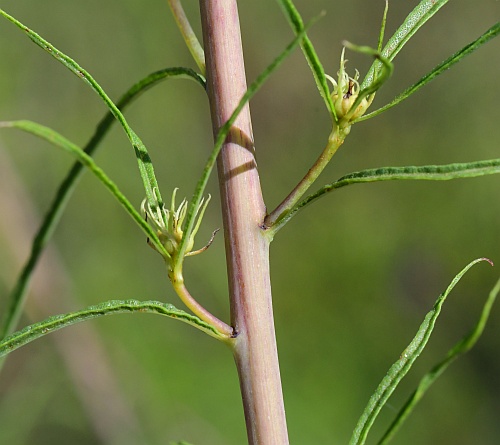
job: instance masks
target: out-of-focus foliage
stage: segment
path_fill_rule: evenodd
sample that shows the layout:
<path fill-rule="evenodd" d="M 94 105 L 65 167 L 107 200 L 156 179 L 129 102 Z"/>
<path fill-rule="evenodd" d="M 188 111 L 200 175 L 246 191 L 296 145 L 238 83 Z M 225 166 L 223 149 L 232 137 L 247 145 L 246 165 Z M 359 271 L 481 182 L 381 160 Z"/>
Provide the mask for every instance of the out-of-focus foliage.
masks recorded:
<path fill-rule="evenodd" d="M 346 443 L 362 408 L 378 382 L 412 337 L 431 304 L 463 265 L 482 255 L 500 263 L 500 207 L 498 203 L 499 178 L 495 176 L 441 183 L 392 183 L 361 185 L 333 193 L 304 211 L 276 236 L 271 252 L 275 317 L 291 443 Z M 101 337 L 121 389 L 149 444 L 183 440 L 199 445 L 242 444 L 246 439 L 236 371 L 228 350 L 197 331 L 162 318 L 129 315 L 91 322 Z M 398 107 L 355 127 L 319 181 L 318 187 L 349 172 L 378 166 L 464 162 L 498 157 L 498 58 L 500 42 L 495 39 Z M 71 2 L 22 0 L 1 6 L 83 65 L 114 99 L 147 73 L 169 66 L 193 66 L 165 2 L 121 0 Z M 46 275 L 35 277 L 34 288 L 44 279 L 54 282 L 62 305 L 71 296 L 74 310 L 109 299 L 154 299 L 180 305 L 169 285 L 163 265 L 134 224 L 92 176 L 87 174 L 70 202 L 53 241 L 64 267 L 64 278 L 45 257 Z M 330 121 L 303 56 L 297 51 L 251 102 L 259 169 L 268 208 L 273 208 L 305 173 L 327 141 Z M 7 362 L 0 386 L 0 443 L 43 444 L 63 435 L 67 444 L 94 444 L 97 440 L 87 412 L 49 336 L 14 353 Z M 82 145 L 106 109 L 87 87 L 5 21 L 0 23 L 0 119 L 30 119 L 51 127 Z M 498 443 L 500 429 L 497 419 L 500 389 L 498 310 L 494 310 L 491 321 L 477 347 L 438 382 L 397 438 L 399 443 Z M 191 82 L 174 81 L 159 85 L 129 109 L 127 119 L 149 148 L 162 191 L 180 187 L 180 193 L 190 196 L 212 145 L 208 105 L 202 91 Z M 440 62 L 490 27 L 498 13 L 498 2 L 455 0 L 444 7 L 397 56 L 393 78 L 378 93 L 375 106 L 384 104 Z M 328 13 L 309 33 L 328 73 L 335 76 L 343 40 L 376 46 L 384 1 L 296 1 L 306 20 L 324 10 Z M 382 431 L 423 373 L 474 323 L 483 301 L 499 274 L 480 266 L 469 273 L 454 292 L 426 352 L 409 375 L 381 416 Z M 30 199 L 14 201 L 20 208 L 33 206 L 39 220 L 72 160 L 27 134 L 0 133 L 0 149 L 10 156 Z M 261 0 L 239 4 L 248 77 L 252 81 L 290 41 L 293 35 L 276 3 Z M 187 259 L 184 268 L 191 292 L 222 319 L 229 320 L 222 235 L 205 254 Z M 98 162 L 138 207 L 144 196 L 133 152 L 117 126 L 96 155 Z M 6 296 L 19 269 L 12 260 L 17 255 L 24 259 L 32 233 L 15 233 L 16 220 L 0 234 L 1 292 Z M 389 36 L 417 2 L 392 2 L 386 31 Z M 216 198 L 208 209 L 197 239 L 201 240 L 222 224 Z M 348 69 L 366 70 L 372 60 L 350 52 Z M 198 13 L 196 2 L 184 2 L 195 26 Z M 33 318 L 40 319 L 53 313 L 40 304 Z M 98 373 L 93 362 L 84 362 L 89 376 Z M 17 212 L 16 208 L 1 208 L 2 219 Z M 217 197 L 217 180 L 212 178 L 209 192 Z M 18 186 L 1 193 L 18 196 Z M 65 330 L 51 335 L 65 337 Z"/>

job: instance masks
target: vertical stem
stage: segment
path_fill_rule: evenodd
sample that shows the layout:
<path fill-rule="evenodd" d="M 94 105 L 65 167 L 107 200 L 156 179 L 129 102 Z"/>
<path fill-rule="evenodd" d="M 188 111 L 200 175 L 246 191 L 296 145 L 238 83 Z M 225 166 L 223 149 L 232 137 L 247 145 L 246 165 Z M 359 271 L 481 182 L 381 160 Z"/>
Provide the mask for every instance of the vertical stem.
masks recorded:
<path fill-rule="evenodd" d="M 261 229 L 266 213 L 254 156 L 253 136 L 248 105 L 243 110 L 236 121 L 218 158 L 218 168 L 224 223 L 232 323 L 237 335 L 234 345 L 234 355 L 239 375 L 249 441 L 250 445 L 287 445 L 288 439 L 273 319 L 269 264 L 269 240 Z M 207 87 L 210 101 L 214 135 L 228 119 L 247 89 L 236 0 L 200 0 L 207 71 Z"/>

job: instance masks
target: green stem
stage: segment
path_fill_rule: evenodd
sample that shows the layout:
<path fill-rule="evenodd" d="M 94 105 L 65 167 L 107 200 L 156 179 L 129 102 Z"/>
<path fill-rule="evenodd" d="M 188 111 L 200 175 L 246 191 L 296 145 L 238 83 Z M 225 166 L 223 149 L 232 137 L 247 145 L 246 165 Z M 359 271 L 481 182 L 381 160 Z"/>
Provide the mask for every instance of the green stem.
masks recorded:
<path fill-rule="evenodd" d="M 339 124 L 335 129 L 330 136 L 327 144 L 323 151 L 314 164 L 307 173 L 297 185 L 275 210 L 271 211 L 265 219 L 265 226 L 270 229 L 270 233 L 274 233 L 273 228 L 276 225 L 293 209 L 328 164 L 333 156 L 343 143 L 348 133 L 348 128 L 344 129 Z"/>
<path fill-rule="evenodd" d="M 212 326 L 223 335 L 218 338 L 228 341 L 233 337 L 233 329 L 208 311 L 194 299 L 185 286 L 182 275 L 176 275 L 172 273 L 168 274 L 174 289 L 181 300 L 194 314 L 207 324 Z"/>
<path fill-rule="evenodd" d="M 173 14 L 180 31 L 191 54 L 195 62 L 204 76 L 206 70 L 205 63 L 205 58 L 204 51 L 199 42 L 193 30 L 185 13 L 180 0 L 168 0 L 168 2 Z"/>

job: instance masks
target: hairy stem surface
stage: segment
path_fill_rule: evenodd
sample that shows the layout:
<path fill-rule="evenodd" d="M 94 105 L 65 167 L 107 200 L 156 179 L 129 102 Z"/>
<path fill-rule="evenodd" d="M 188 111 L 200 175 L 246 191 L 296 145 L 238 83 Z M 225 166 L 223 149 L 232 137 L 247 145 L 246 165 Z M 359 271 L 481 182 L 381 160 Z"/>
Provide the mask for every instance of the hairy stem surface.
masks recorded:
<path fill-rule="evenodd" d="M 240 114 L 229 134 L 218 158 L 218 168 L 224 223 L 232 322 L 236 335 L 233 351 L 239 375 L 248 434 L 249 444 L 287 445 L 288 439 L 277 353 L 272 306 L 269 267 L 269 238 L 265 236 L 262 227 L 266 212 L 255 162 L 252 130 L 249 109 L 247 105 Z M 200 0 L 207 71 L 207 87 L 210 101 L 214 135 L 228 119 L 247 89 L 246 83 L 236 0 Z"/>

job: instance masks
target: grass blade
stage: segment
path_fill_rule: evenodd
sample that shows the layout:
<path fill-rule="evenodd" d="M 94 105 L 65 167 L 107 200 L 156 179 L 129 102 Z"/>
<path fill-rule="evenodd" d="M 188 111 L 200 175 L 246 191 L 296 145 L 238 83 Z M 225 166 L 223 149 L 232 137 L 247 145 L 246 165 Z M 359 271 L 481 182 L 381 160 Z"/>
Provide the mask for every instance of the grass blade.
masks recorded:
<path fill-rule="evenodd" d="M 443 6 L 449 1 L 447 0 L 422 0 L 412 12 L 408 15 L 403 23 L 389 40 L 382 52 L 382 56 L 390 61 L 392 61 L 402 48 L 417 31 L 422 26 Z M 361 85 L 362 90 L 373 83 L 382 65 L 380 61 L 376 60 L 372 65 Z"/>
<path fill-rule="evenodd" d="M 46 214 L 42 223 L 36 234 L 32 244 L 30 255 L 21 272 L 9 297 L 8 308 L 0 326 L 0 339 L 13 331 L 21 312 L 27 289 L 32 274 L 45 247 L 51 236 L 68 200 L 84 170 L 84 165 L 78 160 L 72 167 L 59 187 L 49 209 Z M 160 70 L 150 74 L 133 85 L 120 99 L 116 105 L 121 111 L 139 97 L 143 93 L 161 81 L 170 78 L 180 78 L 193 80 L 205 88 L 205 79 L 191 69 L 174 67 Z M 94 134 L 86 145 L 84 150 L 89 156 L 94 152 L 112 125 L 116 121 L 112 113 L 108 112 L 98 125 Z"/>
<path fill-rule="evenodd" d="M 487 322 L 493 305 L 500 290 L 500 281 L 499 279 L 490 293 L 484 305 L 479 319 L 474 328 L 449 351 L 444 359 L 430 370 L 422 379 L 414 393 L 410 397 L 397 415 L 395 419 L 379 442 L 379 445 L 386 445 L 392 438 L 420 400 L 429 388 L 437 379 L 457 358 L 466 353 L 474 346 L 481 335 Z"/>
<path fill-rule="evenodd" d="M 473 261 L 466 266 L 453 280 L 446 290 L 439 296 L 432 309 L 425 317 L 415 336 L 408 346 L 403 352 L 400 357 L 391 367 L 370 399 L 353 432 L 349 445 L 364 445 L 369 431 L 380 411 L 400 382 L 405 376 L 425 347 L 432 333 L 437 319 L 440 314 L 442 306 L 451 291 L 467 271 L 475 264 L 482 261 L 490 261 L 484 258 L 480 258 Z"/>
<path fill-rule="evenodd" d="M 321 63 L 312 43 L 306 34 L 301 43 L 301 47 L 310 68 L 313 74 L 316 84 L 325 104 L 331 115 L 333 121 L 337 123 L 337 117 L 326 78 L 324 69 Z M 278 0 L 278 2 L 282 8 L 292 28 L 296 34 L 304 31 L 304 24 L 303 20 L 295 6 L 291 0 Z"/>
<path fill-rule="evenodd" d="M 46 140 L 56 146 L 68 152 L 74 156 L 98 178 L 113 195 L 152 241 L 157 249 L 161 249 L 162 253 L 168 254 L 154 231 L 134 207 L 122 193 L 116 185 L 95 162 L 92 157 L 85 153 L 82 149 L 53 130 L 49 128 L 33 122 L 24 120 L 18 121 L 4 121 L 0 122 L 0 128 L 16 128 L 27 132 Z"/>
<path fill-rule="evenodd" d="M 213 337 L 220 339 L 222 336 L 214 327 L 202 321 L 197 317 L 176 308 L 172 305 L 154 301 L 122 300 L 113 300 L 97 305 L 91 306 L 83 310 L 50 317 L 43 321 L 30 325 L 0 341 L 0 357 L 1 357 L 47 334 L 76 323 L 92 319 L 106 315 L 115 314 L 132 313 L 136 312 L 158 314 L 173 318 L 178 319 L 195 327 Z"/>
<path fill-rule="evenodd" d="M 316 192 L 308 196 L 289 212 L 273 229 L 276 232 L 280 229 L 300 210 L 328 193 L 343 187 L 355 184 L 394 180 L 446 180 L 475 177 L 500 173 L 500 159 L 496 159 L 466 163 L 457 163 L 442 165 L 410 166 L 402 167 L 387 167 L 363 170 L 346 175 L 334 182 L 324 186 Z"/>
<path fill-rule="evenodd" d="M 193 196 L 190 202 L 187 214 L 184 233 L 177 257 L 178 261 L 175 267 L 178 271 L 182 268 L 182 264 L 185 254 L 188 240 L 193 230 L 196 218 L 196 212 L 200 203 L 209 178 L 215 164 L 218 155 L 234 122 L 241 111 L 246 104 L 258 91 L 265 82 L 300 43 L 304 37 L 306 32 L 314 21 L 311 21 L 298 33 L 296 37 L 274 61 L 253 81 L 228 120 L 220 129 L 215 139 L 214 146 L 195 189 Z"/>
<path fill-rule="evenodd" d="M 59 50 L 35 32 L 1 9 L 0 10 L 0 16 L 2 16 L 26 33 L 29 38 L 36 44 L 65 66 L 86 83 L 98 94 L 107 106 L 115 118 L 119 121 L 131 143 L 134 149 L 145 189 L 147 199 L 151 206 L 155 208 L 163 205 L 151 159 L 143 142 L 128 124 L 124 116 L 102 88 L 87 71 L 71 58 Z"/>
<path fill-rule="evenodd" d="M 450 68 L 465 57 L 473 52 L 493 38 L 497 36 L 500 32 L 500 23 L 496 23 L 477 39 L 469 44 L 437 66 L 430 72 L 424 76 L 416 83 L 397 96 L 394 100 L 382 107 L 357 119 L 355 122 L 359 122 L 375 116 L 398 104 L 420 89 L 439 75 Z"/>

